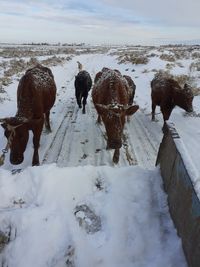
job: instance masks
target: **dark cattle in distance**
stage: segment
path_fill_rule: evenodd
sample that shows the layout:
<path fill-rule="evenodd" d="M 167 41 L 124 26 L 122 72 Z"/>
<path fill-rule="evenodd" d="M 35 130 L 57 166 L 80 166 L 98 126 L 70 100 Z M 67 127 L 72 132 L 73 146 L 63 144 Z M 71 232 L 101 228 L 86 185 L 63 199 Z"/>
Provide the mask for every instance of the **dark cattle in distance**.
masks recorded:
<path fill-rule="evenodd" d="M 193 110 L 192 102 L 193 100 L 193 93 L 190 87 L 186 84 L 185 83 L 184 88 L 181 88 L 177 81 L 173 80 L 175 79 L 160 76 L 156 76 L 151 82 L 151 88 L 152 110 L 152 120 L 155 120 L 155 110 L 157 105 L 160 106 L 164 121 L 168 120 L 170 116 L 172 111 L 176 105 L 188 112 L 192 112 Z"/>
<path fill-rule="evenodd" d="M 32 165 L 39 165 L 39 156 L 38 152 L 41 134 L 43 127 L 44 121 L 47 130 L 51 131 L 49 119 L 50 111 L 55 101 L 56 93 L 56 86 L 53 75 L 50 69 L 38 64 L 38 65 L 33 68 L 26 71 L 26 72 L 20 80 L 17 91 L 17 114 L 13 117 L 5 118 L 0 120 L 2 126 L 5 130 L 4 133 L 8 141 L 8 147 L 10 150 L 10 162 L 13 164 L 19 164 L 23 162 L 24 158 L 24 152 L 26 148 L 29 137 L 29 130 L 33 131 L 33 138 L 34 152 L 32 160 Z"/>
<path fill-rule="evenodd" d="M 92 94 L 92 98 L 96 109 L 98 114 L 98 122 L 100 122 L 100 118 L 102 118 L 106 130 L 107 136 L 107 149 L 115 149 L 113 157 L 113 162 L 118 164 L 119 158 L 120 149 L 122 145 L 122 140 L 123 130 L 125 122 L 125 116 L 134 114 L 138 110 L 139 106 L 130 106 L 129 103 L 128 84 L 125 78 L 117 71 L 108 69 L 108 70 L 102 72 L 101 76 L 96 82 L 93 87 Z"/>
<path fill-rule="evenodd" d="M 80 109 L 81 107 L 82 109 L 82 104 L 83 106 L 82 113 L 85 114 L 85 108 L 87 101 L 88 93 L 90 90 L 92 86 L 92 80 L 89 73 L 87 71 L 83 70 L 76 75 L 74 84 L 75 88 L 75 92 L 77 103 Z"/>

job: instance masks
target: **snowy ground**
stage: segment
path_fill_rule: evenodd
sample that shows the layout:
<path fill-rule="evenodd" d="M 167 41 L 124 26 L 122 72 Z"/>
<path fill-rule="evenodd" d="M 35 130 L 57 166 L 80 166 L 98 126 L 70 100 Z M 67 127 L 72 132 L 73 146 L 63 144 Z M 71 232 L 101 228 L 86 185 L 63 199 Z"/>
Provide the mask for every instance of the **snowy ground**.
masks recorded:
<path fill-rule="evenodd" d="M 166 197 L 162 191 L 161 179 L 157 170 L 149 171 L 136 167 L 115 168 L 109 167 L 96 167 L 92 166 L 59 168 L 52 164 L 33 168 L 29 168 L 17 175 L 12 175 L 6 171 L 1 171 L 1 185 L 0 189 L 1 201 L 1 214 L 0 221 L 1 229 L 5 232 L 11 229 L 10 242 L 3 252 L 2 257 L 3 266 L 18 267 L 42 267 L 49 266 L 60 267 L 69 266 L 92 267 L 96 266 L 107 267 L 125 266 L 130 267 L 170 267 L 177 266 L 186 267 L 180 241 L 177 236 L 168 212 Z M 92 215 L 82 207 L 87 206 L 91 211 Z"/>
<path fill-rule="evenodd" d="M 90 54 L 73 55 L 72 60 L 51 68 L 53 72 L 57 86 L 57 97 L 56 102 L 51 112 L 52 133 L 48 134 L 44 131 L 41 138 L 40 155 L 41 167 L 30 167 L 33 153 L 32 142 L 30 137 L 25 156 L 25 160 L 18 168 L 22 168 L 23 172 L 12 175 L 10 171 L 17 167 L 10 164 L 8 155 L 4 165 L 0 171 L 0 192 L 1 197 L 0 216 L 1 223 L 0 231 L 8 233 L 10 242 L 1 253 L 1 259 L 3 266 L 16 267 L 48 266 L 57 267 L 71 266 L 82 267 L 92 267 L 96 266 L 109 267 L 115 266 L 154 267 L 186 266 L 180 242 L 169 216 L 165 195 L 162 190 L 161 179 L 158 170 L 154 167 L 159 146 L 162 136 L 161 128 L 163 123 L 161 114 L 157 114 L 158 122 L 151 122 L 150 82 L 154 75 L 153 68 L 165 68 L 166 62 L 156 57 L 152 57 L 147 65 L 119 64 L 115 56 L 108 54 Z M 106 151 L 106 137 L 104 127 L 96 124 L 97 115 L 89 94 L 85 116 L 77 107 L 74 95 L 74 78 L 77 72 L 77 59 L 93 77 L 103 67 L 118 69 L 124 74 L 130 75 L 136 83 L 136 103 L 140 105 L 140 109 L 125 126 L 119 164 L 114 166 L 112 160 L 113 151 Z M 186 116 L 183 110 L 176 108 L 173 112 L 170 120 L 174 122 L 188 150 L 194 164 L 200 171 L 198 152 L 200 148 L 199 140 L 200 118 Z M 5 88 L 7 100 L 0 104 L 0 117 L 15 115 L 16 109 L 16 90 L 19 78 L 12 76 L 13 83 Z M 174 67 L 173 73 L 187 73 L 192 60 L 188 59 L 181 62 L 185 67 Z M 197 115 L 200 111 L 200 97 L 196 96 L 194 100 L 194 108 Z M 5 147 L 6 141 L 3 135 L 3 129 L 0 129 L 0 149 Z"/>

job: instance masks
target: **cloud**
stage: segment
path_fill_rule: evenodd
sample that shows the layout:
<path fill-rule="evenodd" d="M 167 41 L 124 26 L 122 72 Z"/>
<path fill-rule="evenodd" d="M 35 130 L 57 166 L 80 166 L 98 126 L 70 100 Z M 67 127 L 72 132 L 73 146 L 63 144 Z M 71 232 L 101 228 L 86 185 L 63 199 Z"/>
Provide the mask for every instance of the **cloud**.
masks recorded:
<path fill-rule="evenodd" d="M 122 15 L 121 10 L 115 10 L 115 12 L 112 11 L 112 8 L 106 9 L 98 4 L 89 5 L 89 1 L 81 1 L 81 3 L 78 1 L 57 1 L 56 4 L 50 4 L 51 1 L 48 1 L 48 5 L 45 0 L 41 1 L 21 1 L 17 3 L 10 1 L 4 1 L 3 0 L 0 13 L 11 16 L 23 16 L 27 20 L 31 18 L 38 20 L 45 20 L 51 22 L 60 23 L 74 25 L 78 25 L 81 27 L 84 25 L 91 25 L 94 27 L 109 27 L 119 26 L 122 24 L 136 24 L 140 23 L 139 21 L 134 19 L 129 13 L 123 14 Z"/>
<path fill-rule="evenodd" d="M 143 0 L 102 0 L 102 2 L 108 6 L 117 7 L 123 10 L 127 10 L 132 11 L 132 15 L 138 16 L 142 18 L 146 21 L 153 24 L 157 24 L 165 26 L 193 27 L 199 27 L 200 25 L 199 13 L 200 7 L 200 0 L 170 0 L 166 1 L 158 0 L 153 0 L 149 1 Z"/>
<path fill-rule="evenodd" d="M 19 41 L 37 41 L 46 41 L 51 42 L 55 41 L 68 42 L 72 41 L 93 43 L 97 42 L 106 43 L 104 42 L 115 43 L 134 43 L 139 44 L 143 42 L 144 44 L 155 42 L 155 40 L 173 40 L 200 39 L 199 31 L 200 21 L 197 14 L 200 7 L 200 1 L 194 0 L 189 1 L 185 0 L 179 0 L 175 1 L 169 0 L 166 2 L 155 0 L 148 1 L 142 0 L 82 0 L 0 0 L 0 35 L 2 41 L 10 40 L 15 38 Z"/>

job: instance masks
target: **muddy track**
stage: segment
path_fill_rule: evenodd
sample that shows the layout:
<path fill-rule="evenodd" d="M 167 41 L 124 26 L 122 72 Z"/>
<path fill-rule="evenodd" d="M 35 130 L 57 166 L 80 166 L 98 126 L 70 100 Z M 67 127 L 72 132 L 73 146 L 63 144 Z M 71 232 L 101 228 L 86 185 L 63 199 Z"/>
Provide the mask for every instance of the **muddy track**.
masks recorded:
<path fill-rule="evenodd" d="M 97 118 L 97 114 L 91 98 L 91 90 L 89 94 L 86 107 L 86 114 L 82 114 L 82 111 L 78 108 L 74 94 L 74 86 L 73 82 L 75 73 L 72 78 L 68 80 L 66 87 L 67 88 L 66 95 L 62 94 L 61 102 L 64 107 L 62 113 L 57 115 L 60 120 L 59 125 L 57 125 L 57 129 L 48 140 L 48 145 L 45 145 L 41 158 L 42 164 L 51 163 L 57 163 L 57 165 L 63 167 L 67 166 L 76 167 L 74 166 L 92 165 L 96 166 L 105 165 L 114 166 L 112 159 L 114 150 L 106 150 L 106 146 L 107 138 L 104 126 L 96 123 Z M 120 150 L 120 158 L 117 166 L 121 166 L 138 165 L 148 169 L 154 168 L 158 149 L 162 135 L 159 124 L 151 122 L 150 117 L 142 111 L 138 111 L 131 117 L 130 122 L 126 123 L 122 139 L 123 146 Z M 96 71 L 92 68 L 91 73 L 93 78 L 94 78 Z M 66 103 L 62 102 L 66 98 Z M 59 118 L 60 115 L 63 119 Z"/>
<path fill-rule="evenodd" d="M 135 115 L 132 119 L 132 123 L 126 125 L 127 130 L 129 134 L 129 141 L 128 139 L 129 144 L 135 152 L 138 164 L 139 165 L 145 168 L 151 168 L 155 166 L 156 159 L 159 146 L 162 136 L 161 130 L 159 126 L 160 125 L 155 124 L 150 121 L 149 120 L 144 113 L 139 111 Z M 154 129 L 157 128 L 157 131 Z"/>
<path fill-rule="evenodd" d="M 82 114 L 82 111 L 77 106 L 75 98 L 71 98 L 70 103 L 66 104 L 66 109 L 62 120 L 56 132 L 52 138 L 50 144 L 43 157 L 42 163 L 57 163 L 60 167 L 68 166 L 91 165 L 97 166 L 102 165 L 108 165 L 113 166 L 112 158 L 114 150 L 106 150 L 106 141 L 107 139 L 104 126 L 96 123 L 97 116 L 96 111 L 90 98 L 88 99 L 88 103 L 86 107 L 86 114 Z M 139 165 L 146 168 L 152 168 L 155 164 L 156 157 L 159 144 L 159 140 L 155 134 L 155 130 L 152 130 L 158 125 L 150 123 L 148 117 L 142 112 L 138 112 L 131 118 L 130 122 L 126 123 L 123 136 L 123 144 L 120 150 L 120 158 L 118 166 Z"/>
<path fill-rule="evenodd" d="M 71 122 L 76 118 L 77 114 L 77 110 L 75 107 L 75 99 L 72 99 L 70 104 L 64 112 L 64 115 L 59 127 L 58 128 L 51 141 L 51 143 L 45 153 L 43 157 L 42 162 L 43 164 L 57 162 L 61 151 L 62 150 L 63 142 L 64 139 L 67 131 Z"/>
<path fill-rule="evenodd" d="M 86 114 L 82 114 L 81 110 L 78 109 L 75 98 L 72 98 L 70 103 L 64 112 L 64 115 L 56 132 L 51 138 L 51 141 L 42 158 L 42 164 L 56 163 L 60 166 L 70 166 L 87 165 L 89 164 L 97 166 L 102 165 L 108 165 L 113 166 L 112 158 L 113 156 L 114 150 L 106 150 L 106 142 L 107 138 L 104 126 L 96 123 L 97 115 L 95 109 L 90 99 L 86 109 Z M 120 152 L 120 157 L 119 166 L 137 165 L 137 161 L 135 153 L 127 138 L 127 134 L 123 134 L 123 145 Z M 93 138 L 89 138 L 89 136 L 93 136 Z"/>

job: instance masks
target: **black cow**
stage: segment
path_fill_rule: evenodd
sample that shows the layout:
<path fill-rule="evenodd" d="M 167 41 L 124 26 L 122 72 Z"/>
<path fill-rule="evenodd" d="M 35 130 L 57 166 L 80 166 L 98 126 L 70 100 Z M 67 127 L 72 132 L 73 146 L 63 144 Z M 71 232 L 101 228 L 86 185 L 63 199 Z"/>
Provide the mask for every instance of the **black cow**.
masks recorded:
<path fill-rule="evenodd" d="M 82 103 L 83 105 L 82 113 L 85 114 L 85 106 L 87 102 L 88 93 L 92 86 L 92 80 L 89 73 L 87 71 L 83 70 L 84 71 L 80 71 L 75 78 L 74 87 L 75 85 L 75 93 L 77 101 L 79 108 L 82 108 Z M 82 100 L 83 97 L 83 102 Z"/>

